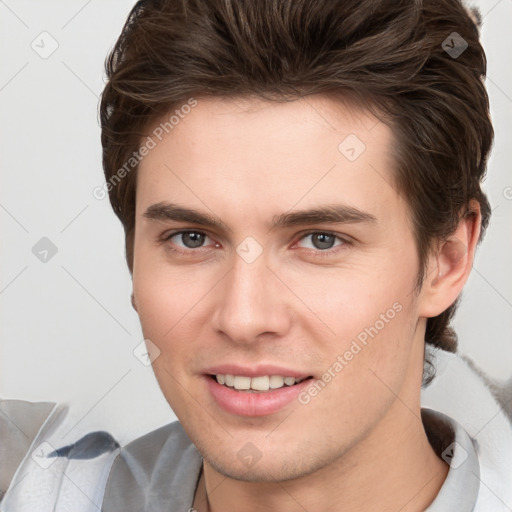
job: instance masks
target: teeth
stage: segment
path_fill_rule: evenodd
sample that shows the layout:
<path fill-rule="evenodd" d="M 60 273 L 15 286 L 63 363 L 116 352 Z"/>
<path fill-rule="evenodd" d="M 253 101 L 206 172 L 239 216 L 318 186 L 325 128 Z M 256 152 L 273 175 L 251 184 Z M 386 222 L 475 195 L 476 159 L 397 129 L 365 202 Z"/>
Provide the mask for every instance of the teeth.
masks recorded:
<path fill-rule="evenodd" d="M 238 390 L 246 390 L 251 389 L 251 379 L 250 377 L 240 376 L 235 376 L 234 379 L 234 388 Z"/>
<path fill-rule="evenodd" d="M 267 391 L 270 389 L 278 389 L 285 386 L 291 386 L 304 380 L 299 378 L 279 376 L 280 375 L 250 377 L 244 376 L 237 376 L 226 374 L 216 374 L 216 379 L 219 384 L 228 386 L 237 390 L 246 391 L 250 390 L 259 391 Z"/>
<path fill-rule="evenodd" d="M 259 377 L 255 377 L 251 379 L 251 389 L 261 391 L 267 391 L 269 388 L 269 383 L 270 377 L 266 376 L 263 376 Z"/>
<path fill-rule="evenodd" d="M 276 389 L 284 386 L 284 377 L 275 375 L 276 376 L 271 376 L 269 380 L 269 387 L 272 389 Z"/>

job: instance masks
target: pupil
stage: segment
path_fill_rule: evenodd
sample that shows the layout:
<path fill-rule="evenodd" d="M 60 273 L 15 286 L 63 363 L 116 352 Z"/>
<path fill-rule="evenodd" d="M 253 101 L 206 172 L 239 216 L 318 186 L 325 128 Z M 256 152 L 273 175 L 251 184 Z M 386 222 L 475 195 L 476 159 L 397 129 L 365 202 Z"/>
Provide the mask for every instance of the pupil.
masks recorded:
<path fill-rule="evenodd" d="M 323 233 L 315 234 L 312 236 L 313 241 L 313 245 L 318 249 L 328 249 L 333 247 L 335 240 L 335 236 Z"/>
<path fill-rule="evenodd" d="M 194 232 L 187 233 L 182 233 L 182 240 L 185 246 L 189 248 L 196 248 L 202 246 L 204 242 L 205 235 L 200 233 Z"/>

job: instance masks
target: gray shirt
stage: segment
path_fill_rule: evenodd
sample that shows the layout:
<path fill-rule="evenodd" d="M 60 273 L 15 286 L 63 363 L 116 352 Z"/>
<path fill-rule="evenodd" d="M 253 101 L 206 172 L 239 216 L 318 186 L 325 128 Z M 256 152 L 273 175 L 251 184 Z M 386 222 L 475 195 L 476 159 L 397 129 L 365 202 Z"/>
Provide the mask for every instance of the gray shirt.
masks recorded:
<path fill-rule="evenodd" d="M 113 466 L 109 478 L 103 503 L 103 512 L 135 511 L 159 512 L 188 511 L 192 506 L 202 466 L 202 458 L 178 422 L 174 422 L 136 440 L 122 449 Z M 426 432 L 430 442 L 437 454 L 450 464 L 448 475 L 438 495 L 426 512 L 472 512 L 479 492 L 480 472 L 478 460 L 472 440 L 462 427 L 445 415 L 428 409 L 422 409 L 422 418 Z"/>
<path fill-rule="evenodd" d="M 0 400 L 0 511 L 8 512 L 96 512 L 100 509 L 107 480 L 112 463 L 119 452 L 119 444 L 106 432 L 92 432 L 69 444 L 62 446 L 64 419 L 67 413 L 67 408 L 53 403 L 32 403 L 16 400 Z"/>
<path fill-rule="evenodd" d="M 41 427 L 53 409 L 55 404 L 46 402 L 34 403 L 18 400 L 0 400 L 0 503 L 18 467 L 21 463 Z"/>

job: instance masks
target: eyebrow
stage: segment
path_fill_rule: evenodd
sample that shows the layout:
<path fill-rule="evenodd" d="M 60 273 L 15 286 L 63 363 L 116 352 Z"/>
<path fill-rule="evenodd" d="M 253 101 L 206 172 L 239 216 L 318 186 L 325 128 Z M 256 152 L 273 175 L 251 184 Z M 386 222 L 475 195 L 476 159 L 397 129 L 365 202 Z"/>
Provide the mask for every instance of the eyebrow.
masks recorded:
<path fill-rule="evenodd" d="M 336 204 L 316 208 L 280 214 L 273 217 L 271 229 L 291 227 L 301 225 L 348 223 L 377 223 L 377 218 L 373 215 L 348 205 L 340 205 Z M 167 202 L 161 202 L 149 206 L 143 215 L 146 219 L 161 221 L 168 220 L 186 222 L 212 228 L 222 229 L 228 233 L 232 230 L 215 215 L 183 207 Z"/>
<path fill-rule="evenodd" d="M 307 225 L 328 223 L 377 223 L 377 218 L 368 212 L 365 212 L 354 207 L 346 205 L 327 205 L 323 207 L 281 214 L 274 217 L 272 228 L 281 227 L 289 227 L 299 225 Z"/>
<path fill-rule="evenodd" d="M 159 202 L 148 207 L 143 216 L 151 220 L 155 220 L 159 221 L 166 220 L 187 222 L 213 228 L 219 228 L 230 232 L 230 228 L 215 215 L 208 213 L 203 213 L 193 209 L 185 208 L 169 202 Z"/>

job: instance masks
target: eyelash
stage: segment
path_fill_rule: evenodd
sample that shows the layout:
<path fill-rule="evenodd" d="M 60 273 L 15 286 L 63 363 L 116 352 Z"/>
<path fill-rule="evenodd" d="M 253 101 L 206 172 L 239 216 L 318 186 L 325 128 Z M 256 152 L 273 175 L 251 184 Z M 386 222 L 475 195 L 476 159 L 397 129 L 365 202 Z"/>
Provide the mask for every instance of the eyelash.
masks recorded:
<path fill-rule="evenodd" d="M 205 237 L 212 238 L 208 234 L 202 231 L 198 230 L 188 229 L 190 230 L 182 230 L 170 233 L 164 236 L 163 242 L 170 242 L 173 237 L 189 233 L 194 233 L 198 234 L 205 235 Z M 171 243 L 173 245 L 169 248 L 174 252 L 189 256 L 194 253 L 200 252 L 201 250 L 205 251 L 205 247 L 200 247 L 196 249 L 192 249 L 188 248 L 184 249 Z"/>
<path fill-rule="evenodd" d="M 333 232 L 317 230 L 299 233 L 297 240 L 293 245 L 295 245 L 306 237 L 317 234 L 321 234 L 335 237 L 336 241 L 341 241 L 342 243 L 337 245 L 332 248 L 322 250 L 320 249 L 304 249 L 317 257 L 326 257 L 331 256 L 353 245 L 354 241 L 347 237 L 343 237 Z M 203 231 L 190 229 L 188 230 L 182 230 L 170 233 L 164 236 L 163 242 L 169 242 L 173 237 L 189 233 L 194 233 L 204 235 L 211 239 L 209 235 Z M 189 256 L 202 250 L 209 250 L 204 247 L 200 247 L 195 249 L 190 248 L 184 249 L 171 243 L 172 245 L 171 250 L 177 253 Z"/>
<path fill-rule="evenodd" d="M 335 237 L 335 243 L 339 241 L 341 243 L 331 248 L 322 250 L 320 249 L 315 249 L 303 248 L 315 257 L 321 258 L 324 257 L 329 257 L 335 255 L 353 245 L 355 242 L 348 237 L 341 236 L 335 233 L 329 231 L 313 230 L 298 235 L 297 242 L 294 242 L 294 246 L 295 245 L 306 237 L 320 234 Z"/>

